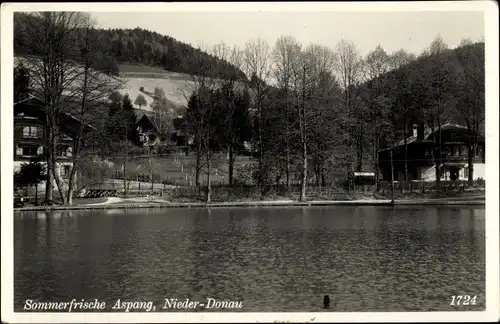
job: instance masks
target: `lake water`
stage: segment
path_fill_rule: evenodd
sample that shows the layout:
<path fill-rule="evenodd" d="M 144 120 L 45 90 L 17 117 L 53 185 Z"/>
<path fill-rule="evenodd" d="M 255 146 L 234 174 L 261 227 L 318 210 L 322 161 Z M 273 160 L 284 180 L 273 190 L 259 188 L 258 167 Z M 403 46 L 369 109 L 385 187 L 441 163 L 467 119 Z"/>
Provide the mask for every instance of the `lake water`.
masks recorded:
<path fill-rule="evenodd" d="M 15 310 L 22 311 L 26 299 L 41 301 L 69 301 L 73 298 L 105 301 L 108 312 L 118 298 L 123 301 L 152 300 L 159 309 L 164 305 L 164 298 L 203 300 L 208 297 L 224 300 L 242 301 L 243 308 L 232 311 L 323 311 L 323 295 L 330 295 L 330 311 L 424 311 L 485 310 L 485 208 L 476 206 L 455 208 L 449 207 L 334 207 L 173 209 L 108 210 L 22 213 L 15 215 L 14 256 Z M 450 306 L 452 295 L 477 295 L 476 306 Z M 197 311 L 212 311 L 200 307 Z"/>

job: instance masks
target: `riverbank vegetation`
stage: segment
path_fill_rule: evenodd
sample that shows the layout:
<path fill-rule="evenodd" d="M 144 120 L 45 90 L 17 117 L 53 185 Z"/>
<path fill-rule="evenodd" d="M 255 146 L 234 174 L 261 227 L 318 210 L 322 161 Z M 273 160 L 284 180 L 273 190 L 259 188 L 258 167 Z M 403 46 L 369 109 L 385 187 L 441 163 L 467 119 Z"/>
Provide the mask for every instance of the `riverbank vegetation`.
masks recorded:
<path fill-rule="evenodd" d="M 252 197 L 274 196 L 272 188 L 287 191 L 287 197 L 308 200 L 310 188 L 351 193 L 354 184 L 347 183 L 348 175 L 355 171 L 373 171 L 379 181 L 379 151 L 408 136 L 412 124 L 425 124 L 429 129 L 438 130 L 448 122 L 467 125 L 469 152 L 474 152 L 478 142 L 477 135 L 484 129 L 484 43 L 465 40 L 453 50 L 438 36 L 420 55 L 409 53 L 402 49 L 389 54 L 380 45 L 366 55 L 361 54 L 354 43 L 343 39 L 333 48 L 319 44 L 302 44 L 290 36 L 279 37 L 273 45 L 260 38 L 249 40 L 242 49 L 222 43 L 206 48 L 194 48 L 169 37 L 143 30 L 98 30 L 88 14 L 63 12 L 15 15 L 15 52 L 29 58 L 15 72 L 15 97 L 24 91 L 34 91 L 47 105 L 47 183 L 55 181 L 63 204 L 71 204 L 75 190 L 89 189 L 112 178 L 122 178 L 124 194 L 129 181 L 138 181 L 139 175 L 149 178 L 144 183 L 169 184 L 169 178 L 177 186 L 203 194 L 205 202 L 220 199 L 216 187 L 230 188 L 225 194 L 229 200 L 244 186 L 251 187 Z M 190 75 L 192 87 L 179 93 L 188 104 L 181 123 L 174 125 L 174 116 L 165 94 L 155 90 L 152 118 L 163 131 L 155 147 L 144 147 L 137 141 L 136 112 L 132 103 L 142 106 L 143 100 L 117 94 L 124 82 L 118 75 L 117 64 L 121 62 L 138 63 Z M 78 103 L 71 113 L 84 125 L 91 124 L 94 129 L 86 134 L 83 125 L 74 136 L 71 177 L 66 191 L 54 167 L 59 126 L 57 116 L 66 109 L 69 101 Z M 187 139 L 182 148 L 172 144 L 169 139 L 175 130 Z M 45 200 L 55 201 L 51 186 L 46 186 Z M 440 178 L 440 158 L 435 158 L 436 178 Z M 470 167 L 468 186 L 473 186 L 474 176 Z M 435 185 L 437 193 L 442 189 L 439 179 Z M 76 180 L 77 171 L 84 179 Z M 240 162 L 245 155 L 246 163 Z"/>

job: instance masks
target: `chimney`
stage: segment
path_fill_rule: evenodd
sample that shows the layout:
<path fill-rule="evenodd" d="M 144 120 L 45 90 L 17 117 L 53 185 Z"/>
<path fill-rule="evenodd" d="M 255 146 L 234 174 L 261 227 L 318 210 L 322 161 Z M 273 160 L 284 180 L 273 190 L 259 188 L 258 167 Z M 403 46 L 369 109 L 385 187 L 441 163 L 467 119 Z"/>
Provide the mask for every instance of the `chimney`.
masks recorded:
<path fill-rule="evenodd" d="M 416 138 L 418 137 L 418 133 L 417 124 L 413 124 L 413 137 Z"/>

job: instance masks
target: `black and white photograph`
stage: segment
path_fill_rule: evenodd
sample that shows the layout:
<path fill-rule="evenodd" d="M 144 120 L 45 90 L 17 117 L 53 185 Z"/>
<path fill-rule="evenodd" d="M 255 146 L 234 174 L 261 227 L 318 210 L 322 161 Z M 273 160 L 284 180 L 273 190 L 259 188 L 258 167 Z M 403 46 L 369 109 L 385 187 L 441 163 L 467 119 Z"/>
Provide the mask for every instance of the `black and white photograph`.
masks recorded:
<path fill-rule="evenodd" d="M 1 58 L 2 320 L 9 323 L 64 322 L 294 322 L 499 321 L 498 96 L 498 5 L 491 1 L 406 2 L 130 3 L 2 3 Z"/>

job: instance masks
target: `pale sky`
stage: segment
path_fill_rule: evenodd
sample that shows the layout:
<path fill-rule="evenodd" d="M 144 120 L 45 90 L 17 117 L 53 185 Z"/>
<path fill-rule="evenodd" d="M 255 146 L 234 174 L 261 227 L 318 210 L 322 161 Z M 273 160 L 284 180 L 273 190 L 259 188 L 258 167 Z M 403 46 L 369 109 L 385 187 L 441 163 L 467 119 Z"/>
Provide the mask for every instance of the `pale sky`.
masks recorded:
<path fill-rule="evenodd" d="M 342 37 L 355 43 L 363 56 L 380 44 L 389 53 L 401 48 L 418 55 L 439 34 L 448 45 L 455 46 L 465 37 L 478 42 L 484 35 L 484 19 L 482 11 L 457 11 L 365 12 L 256 12 L 225 12 L 91 12 L 100 28 L 133 28 L 138 27 L 170 36 L 180 41 L 196 46 L 200 44 L 212 45 L 223 41 L 229 45 L 237 45 L 243 47 L 246 41 L 252 38 L 261 37 L 266 39 L 272 47 L 280 35 L 293 36 L 304 45 L 311 43 L 319 43 L 333 48 Z"/>

